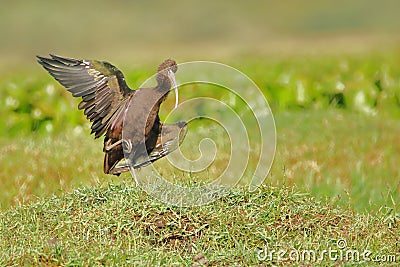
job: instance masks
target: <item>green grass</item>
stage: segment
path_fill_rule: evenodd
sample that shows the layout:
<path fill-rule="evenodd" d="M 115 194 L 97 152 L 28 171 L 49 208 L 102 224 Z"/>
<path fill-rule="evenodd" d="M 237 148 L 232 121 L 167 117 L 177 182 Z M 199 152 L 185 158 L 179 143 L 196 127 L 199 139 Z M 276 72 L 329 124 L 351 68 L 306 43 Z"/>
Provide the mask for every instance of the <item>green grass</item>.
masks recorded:
<path fill-rule="evenodd" d="M 396 139 L 396 134 L 400 129 L 400 125 L 396 119 L 385 117 L 371 117 L 347 111 L 332 110 L 323 112 L 315 111 L 282 113 L 275 116 L 278 134 L 278 147 L 274 165 L 270 179 L 280 184 L 295 185 L 318 197 L 333 199 L 338 198 L 346 199 L 350 196 L 350 205 L 358 211 L 365 211 L 377 209 L 381 206 L 393 202 L 399 203 L 400 184 L 398 167 L 400 163 L 400 159 L 396 154 L 399 148 Z M 282 180 L 282 171 L 284 176 Z"/>
<path fill-rule="evenodd" d="M 365 212 L 378 209 L 384 205 L 391 205 L 392 200 L 399 204 L 399 172 L 400 158 L 395 155 L 398 150 L 397 133 L 400 127 L 396 120 L 391 118 L 369 117 L 347 111 L 335 110 L 320 112 L 310 110 L 281 113 L 275 114 L 278 135 L 277 151 L 270 175 L 266 178 L 266 182 L 279 186 L 295 186 L 305 192 L 309 192 L 319 199 L 327 199 L 343 206 L 349 205 L 358 211 Z M 2 162 L 0 186 L 8 189 L 1 192 L 2 208 L 5 209 L 18 203 L 26 203 L 39 197 L 70 190 L 78 186 L 87 185 L 100 185 L 108 182 L 119 183 L 132 178 L 127 173 L 120 178 L 102 174 L 102 140 L 93 140 L 86 128 L 76 128 L 61 134 L 46 137 L 34 136 L 22 138 L 12 138 L 12 143 L 2 142 Z M 176 181 L 184 183 L 189 180 L 197 182 L 205 179 L 204 173 L 191 176 L 187 174 L 181 175 L 175 171 L 177 177 Z M 169 163 L 164 159 L 156 164 L 160 170 L 169 170 Z M 221 172 L 218 168 L 213 168 L 206 174 L 213 177 Z M 226 151 L 220 151 L 222 164 L 226 159 Z M 218 139 L 216 141 L 221 143 L 226 141 Z"/>
<path fill-rule="evenodd" d="M 129 183 L 119 185 L 110 185 L 96 188 L 84 187 L 58 197 L 44 198 L 32 204 L 16 207 L 3 213 L 0 219 L 0 264 L 12 266 L 32 265 L 57 266 L 129 265 L 134 266 L 195 266 L 197 261 L 210 266 L 253 266 L 258 264 L 299 265 L 309 264 L 330 265 L 359 265 L 355 259 L 331 261 L 327 256 L 322 261 L 265 260 L 256 258 L 261 248 L 282 249 L 286 251 L 297 250 L 314 250 L 318 253 L 325 249 L 337 249 L 337 243 L 341 238 L 347 242 L 347 248 L 359 251 L 370 250 L 371 258 L 395 255 L 398 264 L 400 257 L 398 241 L 400 237 L 398 211 L 395 206 L 383 208 L 376 212 L 368 214 L 358 214 L 350 208 L 339 208 L 335 203 L 329 204 L 317 200 L 292 188 L 264 186 L 254 193 L 250 193 L 237 189 L 230 192 L 226 197 L 206 206 L 186 208 L 176 208 L 159 203 Z M 374 262 L 363 262 L 364 265 L 374 265 Z M 386 262 L 385 265 L 397 265 L 392 262 Z"/>

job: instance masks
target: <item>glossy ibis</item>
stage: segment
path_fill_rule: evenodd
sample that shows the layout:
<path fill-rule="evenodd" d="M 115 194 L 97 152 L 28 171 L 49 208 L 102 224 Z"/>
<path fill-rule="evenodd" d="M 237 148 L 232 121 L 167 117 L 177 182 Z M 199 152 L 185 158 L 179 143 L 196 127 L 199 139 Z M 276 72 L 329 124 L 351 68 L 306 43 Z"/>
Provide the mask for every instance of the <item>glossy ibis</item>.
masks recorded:
<path fill-rule="evenodd" d="M 81 97 L 82 101 L 78 105 L 79 110 L 83 110 L 88 120 L 92 123 L 91 132 L 98 138 L 105 134 L 103 150 L 105 154 L 104 163 L 104 173 L 109 174 L 120 175 L 120 173 L 128 171 L 130 166 L 136 169 L 151 163 L 165 156 L 177 148 L 182 141 L 187 131 L 187 125 L 184 121 L 173 124 L 163 124 L 158 115 L 161 103 L 165 100 L 172 86 L 176 92 L 176 107 L 178 103 L 178 93 L 174 74 L 177 70 L 176 62 L 169 58 L 159 65 L 156 76 L 157 84 L 154 88 L 140 88 L 132 91 L 127 85 L 122 72 L 108 62 L 67 58 L 50 54 L 50 58 L 37 56 L 39 63 L 62 85 L 75 97 Z M 138 183 L 135 173 L 133 172 L 136 183 Z M 124 121 L 129 127 L 123 127 Z M 129 157 L 124 157 L 124 151 Z"/>

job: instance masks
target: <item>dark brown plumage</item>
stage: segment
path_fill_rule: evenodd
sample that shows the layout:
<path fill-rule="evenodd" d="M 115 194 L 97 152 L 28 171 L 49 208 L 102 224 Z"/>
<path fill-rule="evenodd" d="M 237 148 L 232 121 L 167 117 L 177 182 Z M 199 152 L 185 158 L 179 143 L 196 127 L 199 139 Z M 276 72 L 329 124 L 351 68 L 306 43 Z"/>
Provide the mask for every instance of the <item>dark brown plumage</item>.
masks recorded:
<path fill-rule="evenodd" d="M 105 173 L 118 175 L 122 172 L 128 171 L 130 163 L 133 168 L 138 168 L 148 164 L 168 154 L 177 148 L 183 139 L 187 129 L 186 123 L 165 124 L 161 123 L 158 115 L 161 103 L 165 100 L 172 86 L 177 91 L 174 74 L 177 70 L 177 66 L 174 60 L 169 59 L 164 61 L 158 68 L 158 72 L 156 77 L 157 85 L 153 88 L 140 88 L 132 91 L 127 85 L 122 72 L 108 62 L 67 58 L 54 55 L 49 55 L 52 57 L 48 58 L 38 56 L 38 62 L 62 85 L 75 97 L 81 97 L 82 99 L 78 106 L 92 123 L 91 132 L 95 134 L 95 138 L 105 135 L 103 151 L 105 152 L 104 169 Z M 129 149 L 129 164 L 124 156 L 123 143 L 125 147 L 125 152 Z M 124 127 L 124 118 L 130 127 Z M 126 140 L 122 141 L 124 128 L 124 138 L 130 137 Z M 162 131 L 166 134 L 161 138 Z"/>

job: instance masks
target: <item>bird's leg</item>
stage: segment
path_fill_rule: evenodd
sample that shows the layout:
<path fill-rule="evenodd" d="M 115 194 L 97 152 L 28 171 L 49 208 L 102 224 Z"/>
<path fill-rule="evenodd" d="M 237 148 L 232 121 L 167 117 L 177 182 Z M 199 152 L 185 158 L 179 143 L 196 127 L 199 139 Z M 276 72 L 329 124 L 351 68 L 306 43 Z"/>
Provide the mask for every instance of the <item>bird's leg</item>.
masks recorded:
<path fill-rule="evenodd" d="M 120 175 L 120 174 L 124 172 L 128 172 L 129 171 L 129 167 L 127 166 L 121 165 L 123 166 L 117 166 L 117 164 L 113 165 L 115 166 L 112 166 L 108 172 L 108 174 Z"/>
<path fill-rule="evenodd" d="M 106 151 L 110 151 L 112 149 L 123 142 L 124 141 L 120 140 L 110 145 L 107 145 L 105 148 Z"/>
<path fill-rule="evenodd" d="M 134 180 L 135 180 L 136 186 L 140 186 L 139 185 L 136 175 L 135 169 L 132 168 L 132 172 Z"/>

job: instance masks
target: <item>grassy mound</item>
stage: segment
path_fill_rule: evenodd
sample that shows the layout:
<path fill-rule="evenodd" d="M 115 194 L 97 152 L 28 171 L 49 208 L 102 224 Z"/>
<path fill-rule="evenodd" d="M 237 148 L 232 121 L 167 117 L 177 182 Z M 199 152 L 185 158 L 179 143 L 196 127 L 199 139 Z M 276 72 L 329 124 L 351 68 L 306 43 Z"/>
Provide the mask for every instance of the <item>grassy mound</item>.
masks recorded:
<path fill-rule="evenodd" d="M 139 189 L 128 184 L 118 185 L 111 185 L 101 188 L 83 188 L 61 196 L 43 199 L 31 204 L 12 208 L 2 213 L 0 218 L 0 265 L 84 266 L 124 264 L 134 266 L 181 265 L 188 266 L 255 265 L 320 264 L 325 265 L 366 263 L 362 253 L 366 250 L 370 252 L 366 264 L 370 265 L 379 260 L 385 264 L 394 264 L 400 260 L 400 243 L 399 218 L 395 208 L 383 208 L 374 214 L 359 214 L 350 209 L 343 208 L 317 201 L 308 195 L 299 193 L 287 188 L 262 187 L 258 192 L 250 193 L 240 189 L 233 190 L 226 197 L 206 206 L 187 208 L 171 207 L 158 202 Z M 330 249 L 338 251 L 336 261 L 321 251 Z M 272 250 L 286 252 L 281 259 Z"/>

